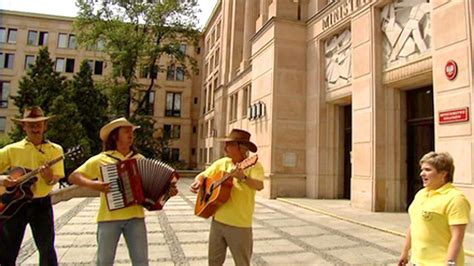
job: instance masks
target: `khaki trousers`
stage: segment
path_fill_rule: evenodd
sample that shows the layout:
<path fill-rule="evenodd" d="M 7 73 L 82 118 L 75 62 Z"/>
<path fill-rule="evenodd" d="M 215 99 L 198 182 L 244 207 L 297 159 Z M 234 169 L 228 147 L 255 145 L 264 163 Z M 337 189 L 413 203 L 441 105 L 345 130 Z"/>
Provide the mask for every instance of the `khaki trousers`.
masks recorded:
<path fill-rule="evenodd" d="M 222 266 L 226 257 L 227 247 L 229 247 L 236 266 L 249 266 L 252 253 L 253 245 L 252 228 L 241 228 L 228 225 L 212 220 L 209 238 L 209 247 L 208 254 L 210 266 Z"/>

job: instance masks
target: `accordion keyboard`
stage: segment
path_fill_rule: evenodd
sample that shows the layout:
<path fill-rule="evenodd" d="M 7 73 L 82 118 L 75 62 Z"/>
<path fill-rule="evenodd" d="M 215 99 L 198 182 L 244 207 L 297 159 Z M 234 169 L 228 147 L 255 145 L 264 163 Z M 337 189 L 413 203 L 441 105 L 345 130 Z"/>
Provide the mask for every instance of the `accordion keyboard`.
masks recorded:
<path fill-rule="evenodd" d="M 122 194 L 122 190 L 121 183 L 116 166 L 114 165 L 101 166 L 102 170 L 102 174 L 104 181 L 110 183 L 110 191 L 106 195 L 110 210 L 119 209 L 125 207 L 125 203 Z"/>

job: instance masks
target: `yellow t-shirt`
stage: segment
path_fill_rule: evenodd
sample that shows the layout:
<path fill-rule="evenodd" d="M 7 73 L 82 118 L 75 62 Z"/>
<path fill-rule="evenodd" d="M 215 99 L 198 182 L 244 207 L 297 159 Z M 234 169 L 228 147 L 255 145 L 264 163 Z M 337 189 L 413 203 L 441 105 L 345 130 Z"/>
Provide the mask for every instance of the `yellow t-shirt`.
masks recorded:
<path fill-rule="evenodd" d="M 124 156 L 120 153 L 116 151 L 106 151 L 92 157 L 74 171 L 74 172 L 78 172 L 84 175 L 90 179 L 97 179 L 101 181 L 103 180 L 100 169 L 100 166 L 104 165 L 115 164 L 119 162 L 116 158 L 121 160 L 125 160 L 131 158 L 143 158 L 143 156 L 139 154 L 132 155 L 132 152 L 126 156 Z M 99 211 L 97 217 L 97 221 L 100 222 L 109 221 L 126 220 L 134 218 L 144 218 L 144 211 L 142 205 L 132 205 L 128 207 L 116 210 L 110 211 L 108 208 L 106 200 L 106 194 L 101 192 L 100 195 L 100 202 Z"/>
<path fill-rule="evenodd" d="M 240 182 L 237 178 L 233 178 L 233 185 L 231 192 L 230 199 L 220 207 L 219 207 L 214 216 L 215 220 L 221 223 L 237 227 L 248 228 L 252 227 L 252 219 L 254 211 L 256 190 L 251 188 L 244 182 Z M 235 167 L 230 158 L 226 157 L 216 161 L 204 171 L 201 174 L 205 176 L 211 176 L 220 171 L 231 172 Z M 245 175 L 254 179 L 262 181 L 264 180 L 264 172 L 263 167 L 258 161 L 254 166 L 244 170 Z"/>
<path fill-rule="evenodd" d="M 0 150 L 0 172 L 3 172 L 9 169 L 11 170 L 16 167 L 22 167 L 30 170 L 34 170 L 45 164 L 47 162 L 57 158 L 63 155 L 63 151 L 62 147 L 54 143 L 47 141 L 37 147 L 26 139 L 7 145 Z M 33 198 L 41 198 L 47 196 L 52 189 L 53 186 L 47 184 L 45 180 L 38 174 L 38 181 L 33 184 L 31 188 L 33 194 Z M 51 166 L 53 174 L 64 178 L 64 165 L 62 160 Z"/>
<path fill-rule="evenodd" d="M 461 225 L 469 223 L 470 205 L 464 194 L 450 183 L 448 183 L 436 190 L 428 191 L 424 188 L 418 192 L 409 208 L 409 213 L 411 224 L 411 248 L 412 254 L 411 261 L 417 265 L 445 265 L 448 248 L 451 235 L 450 225 Z M 457 265 L 464 265 L 464 251 L 462 246 L 457 259 Z"/>

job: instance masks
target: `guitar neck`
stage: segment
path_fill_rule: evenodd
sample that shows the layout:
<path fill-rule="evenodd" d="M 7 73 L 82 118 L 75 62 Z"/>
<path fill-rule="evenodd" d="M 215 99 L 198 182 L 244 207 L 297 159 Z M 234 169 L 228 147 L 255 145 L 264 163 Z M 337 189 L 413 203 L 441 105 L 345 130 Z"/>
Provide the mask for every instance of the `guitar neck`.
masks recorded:
<path fill-rule="evenodd" d="M 40 167 L 29 172 L 24 175 L 20 178 L 20 183 L 30 179 L 38 174 L 43 166 L 52 166 L 60 161 L 64 159 L 64 155 L 49 161 Z"/>

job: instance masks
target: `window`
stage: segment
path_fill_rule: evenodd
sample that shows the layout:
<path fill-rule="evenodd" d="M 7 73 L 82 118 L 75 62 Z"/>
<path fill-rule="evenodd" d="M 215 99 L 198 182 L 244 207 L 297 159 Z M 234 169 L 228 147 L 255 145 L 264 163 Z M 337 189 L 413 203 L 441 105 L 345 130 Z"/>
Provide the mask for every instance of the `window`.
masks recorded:
<path fill-rule="evenodd" d="M 27 45 L 36 45 L 37 36 L 38 32 L 36 31 L 30 31 L 32 30 L 28 31 L 27 41 Z"/>
<path fill-rule="evenodd" d="M 76 35 L 71 35 L 73 34 L 69 35 L 68 44 L 68 48 L 72 49 L 76 49 L 77 41 L 76 37 L 74 36 Z"/>
<path fill-rule="evenodd" d="M 41 46 L 47 45 L 48 41 L 48 32 L 40 32 L 39 36 L 38 45 Z"/>
<path fill-rule="evenodd" d="M 178 148 L 172 148 L 171 151 L 171 160 L 174 161 L 179 161 L 179 157 L 180 151 Z"/>
<path fill-rule="evenodd" d="M 183 67 L 177 67 L 176 70 L 176 80 L 181 81 L 185 80 L 184 79 L 184 71 Z"/>
<path fill-rule="evenodd" d="M 94 75 L 102 75 L 103 73 L 103 61 L 95 61 L 94 68 Z"/>
<path fill-rule="evenodd" d="M 229 121 L 233 121 L 237 120 L 237 111 L 238 95 L 236 92 L 229 97 L 230 106 L 229 115 Z"/>
<path fill-rule="evenodd" d="M 165 124 L 164 126 L 164 130 L 163 134 L 165 138 L 170 139 L 179 139 L 180 137 L 181 126 L 179 125 L 173 125 Z"/>
<path fill-rule="evenodd" d="M 5 28 L 1 27 L 0 28 L 0 43 L 5 43 L 7 40 L 7 32 Z"/>
<path fill-rule="evenodd" d="M 219 64 L 220 49 L 217 49 L 215 53 L 215 58 L 214 65 L 216 68 Z"/>
<path fill-rule="evenodd" d="M 10 89 L 10 82 L 4 81 L 0 81 L 0 94 L 1 92 L 0 99 L 0 108 L 7 108 L 8 106 L 8 101 Z"/>
<path fill-rule="evenodd" d="M 248 108 L 251 104 L 251 87 L 250 85 L 245 88 L 244 88 L 243 92 L 242 109 L 242 117 L 247 117 L 248 113 Z"/>
<path fill-rule="evenodd" d="M 147 103 L 148 103 L 148 108 L 147 108 L 149 111 L 149 115 L 153 115 L 154 113 L 154 107 L 155 97 L 155 93 L 154 91 L 150 91 L 150 92 Z"/>
<path fill-rule="evenodd" d="M 5 132 L 6 128 L 6 117 L 0 117 L 0 132 Z"/>
<path fill-rule="evenodd" d="M 166 107 L 165 116 L 181 117 L 181 93 L 168 92 L 166 95 Z"/>
<path fill-rule="evenodd" d="M 28 69 L 34 64 L 35 56 L 33 55 L 26 55 L 25 58 L 25 64 L 24 69 Z"/>
<path fill-rule="evenodd" d="M 184 54 L 186 54 L 186 50 L 187 48 L 186 44 L 181 44 L 179 48 L 179 51 Z"/>
<path fill-rule="evenodd" d="M 68 46 L 67 41 L 68 43 L 68 35 L 63 33 L 59 33 L 58 36 L 58 48 L 67 48 Z"/>
<path fill-rule="evenodd" d="M 17 29 L 9 29 L 8 32 L 8 43 L 14 44 L 16 43 Z"/>
<path fill-rule="evenodd" d="M 2 68 L 13 69 L 14 61 L 14 54 L 4 53 L 0 53 L 0 68 Z"/>
<path fill-rule="evenodd" d="M 178 148 L 171 148 L 164 147 L 162 151 L 162 160 L 165 161 L 179 161 L 179 154 L 180 152 Z"/>
<path fill-rule="evenodd" d="M 169 66 L 168 65 L 167 76 L 167 80 L 174 80 L 175 72 L 175 65 L 173 64 Z"/>
<path fill-rule="evenodd" d="M 59 33 L 58 36 L 58 48 L 63 48 L 76 49 L 77 44 L 77 40 L 75 35 L 71 34 L 63 33 Z"/>
<path fill-rule="evenodd" d="M 65 72 L 68 73 L 74 73 L 74 71 L 75 59 L 68 59 L 70 58 L 66 59 L 66 65 Z"/>
<path fill-rule="evenodd" d="M 184 68 L 182 67 L 177 67 L 173 64 L 169 66 L 168 65 L 167 74 L 167 80 L 172 80 L 183 81 L 185 76 Z"/>
<path fill-rule="evenodd" d="M 63 58 L 57 58 L 56 60 L 55 67 L 55 71 L 58 72 L 64 72 L 65 59 Z"/>

